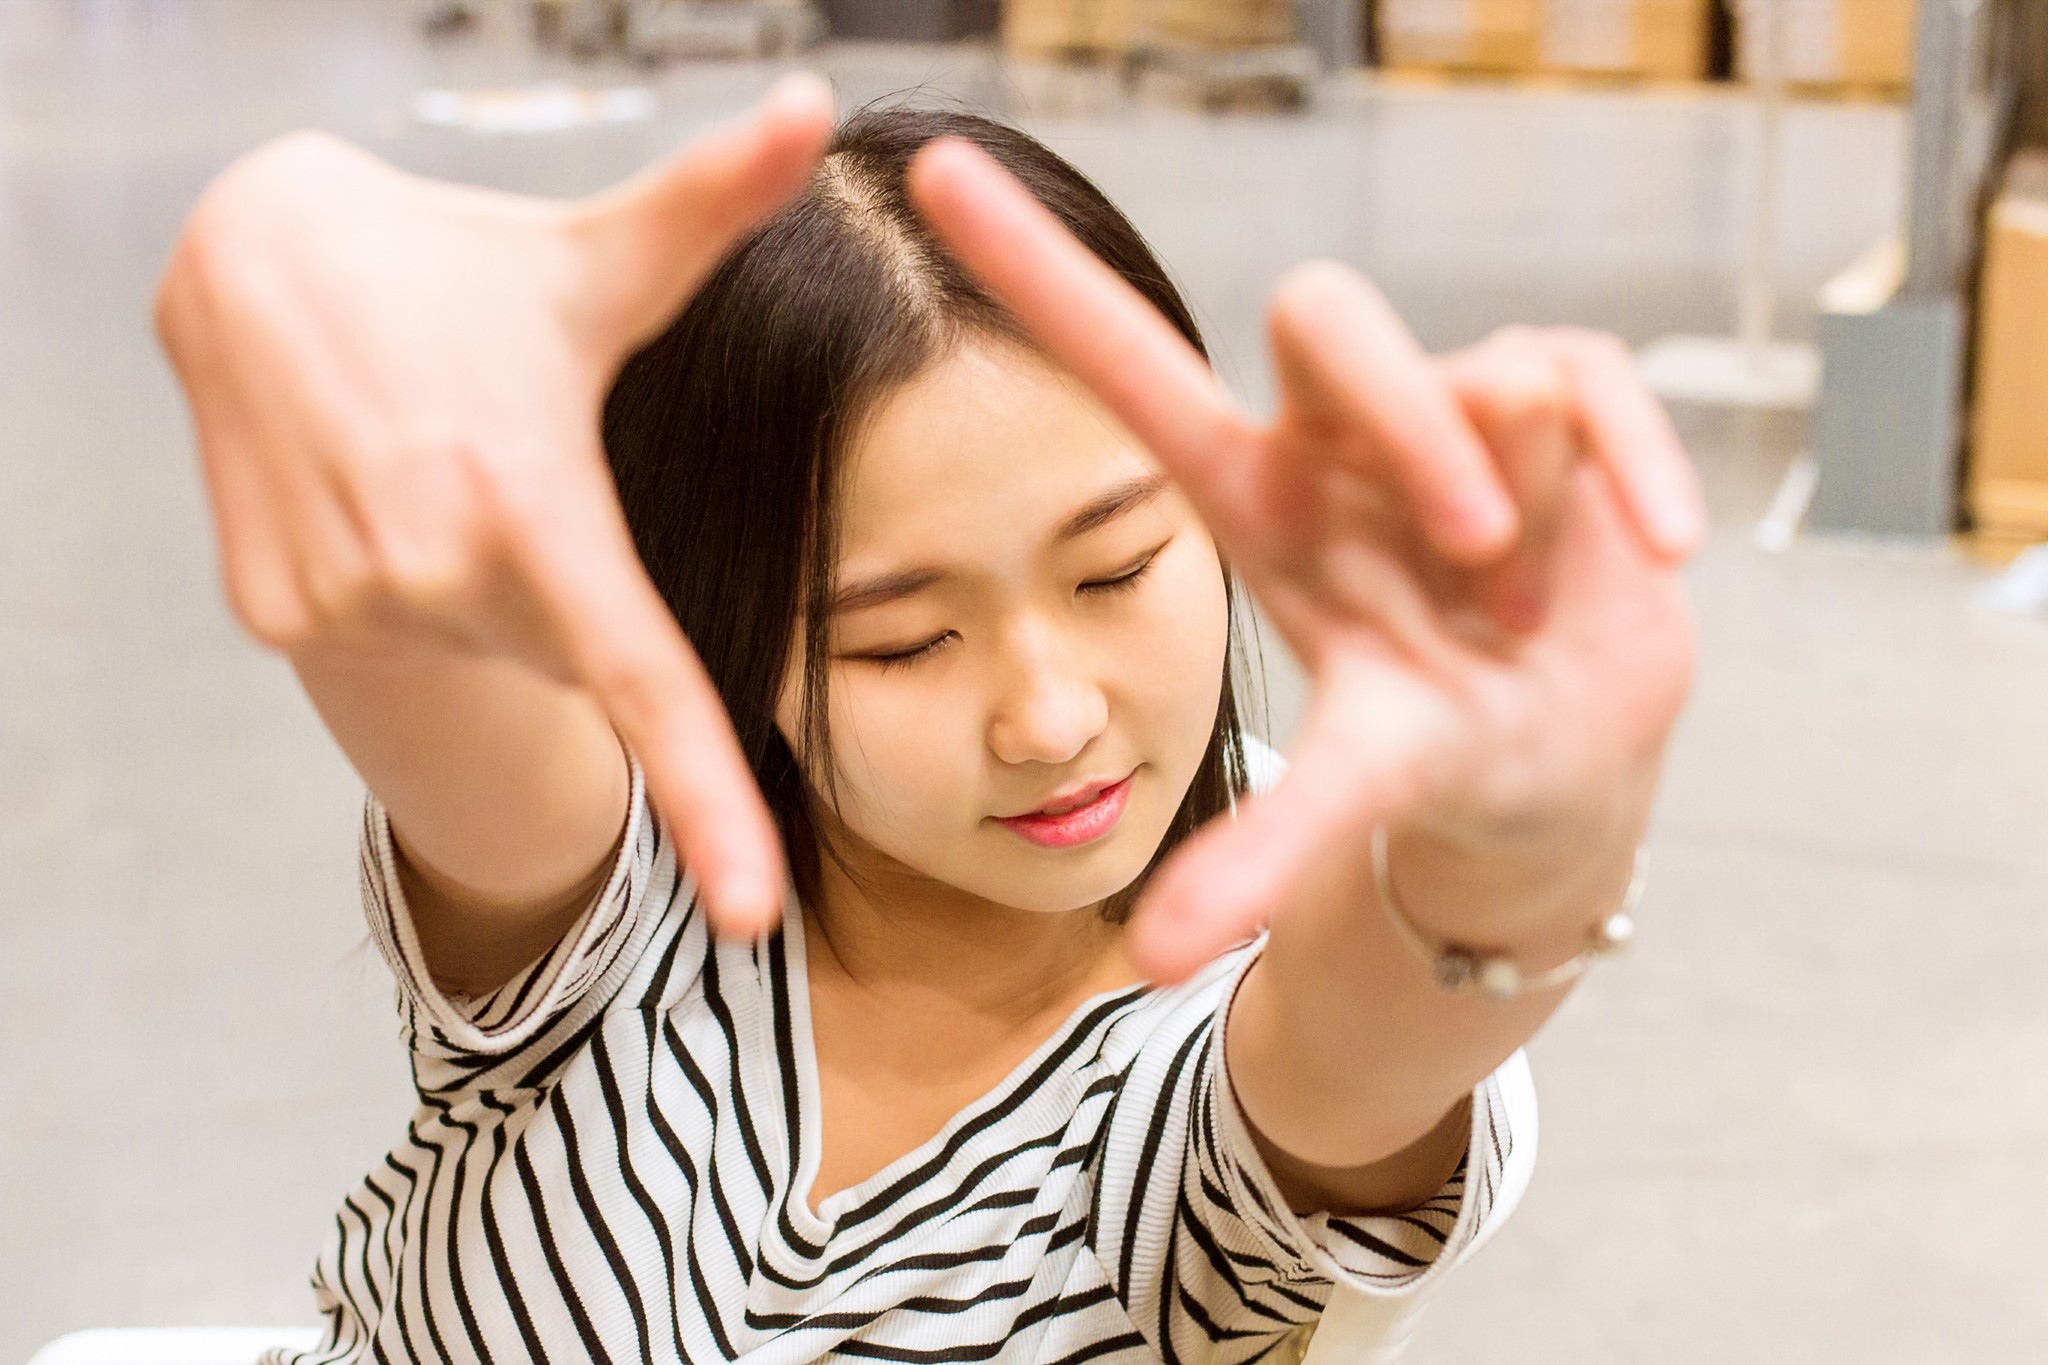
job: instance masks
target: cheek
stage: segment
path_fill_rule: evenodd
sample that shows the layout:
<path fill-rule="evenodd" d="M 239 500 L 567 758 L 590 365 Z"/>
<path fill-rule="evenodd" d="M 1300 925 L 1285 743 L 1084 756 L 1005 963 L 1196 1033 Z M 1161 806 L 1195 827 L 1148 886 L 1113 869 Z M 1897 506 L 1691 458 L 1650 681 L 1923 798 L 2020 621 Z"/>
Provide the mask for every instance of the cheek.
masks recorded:
<path fill-rule="evenodd" d="M 831 682 L 830 721 L 838 815 L 857 835 L 887 849 L 920 832 L 942 830 L 958 823 L 957 812 L 972 803 L 980 770 L 980 733 L 971 708 L 945 690 L 894 676 L 869 674 L 865 669 L 838 669 Z"/>
<path fill-rule="evenodd" d="M 1141 740 L 1180 757 L 1191 774 L 1212 733 L 1228 646 L 1228 599 L 1219 564 L 1210 553 L 1185 555 L 1156 586 L 1144 612 L 1135 613 L 1118 645 L 1120 686 L 1130 724 L 1141 733 Z"/>

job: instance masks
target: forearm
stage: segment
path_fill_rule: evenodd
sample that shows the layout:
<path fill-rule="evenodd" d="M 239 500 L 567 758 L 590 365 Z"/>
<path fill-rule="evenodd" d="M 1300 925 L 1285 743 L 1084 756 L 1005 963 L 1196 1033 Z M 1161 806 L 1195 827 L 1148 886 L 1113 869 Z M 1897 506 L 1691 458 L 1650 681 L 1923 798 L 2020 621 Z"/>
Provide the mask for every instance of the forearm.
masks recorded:
<path fill-rule="evenodd" d="M 1563 1000 L 1568 988 L 1533 991 L 1504 1002 L 1439 986 L 1427 961 L 1399 935 L 1374 889 L 1368 836 L 1327 858 L 1273 919 L 1267 948 L 1239 990 L 1229 1021 L 1227 1048 L 1238 1097 L 1275 1166 L 1295 1170 L 1294 1186 L 1319 1203 L 1372 1208 L 1401 1207 L 1434 1194 L 1464 1145 L 1463 1126 L 1454 1120 L 1473 1088 L 1529 1039 Z M 1509 952 L 1520 965 L 1539 969 L 1567 960 L 1583 947 L 1588 929 L 1619 899 L 1629 878 L 1639 819 L 1615 818 L 1604 834 L 1540 844 L 1489 859 L 1424 838 L 1395 842 L 1394 883 L 1408 912 L 1433 937 Z"/>
<path fill-rule="evenodd" d="M 602 711 L 588 695 L 505 658 L 423 651 L 382 653 L 300 650 L 291 657 L 303 685 L 334 737 L 388 811 L 402 852 L 414 914 L 430 962 L 444 983 L 475 990 L 497 984 L 560 934 L 563 916 L 580 901 L 616 845 L 629 794 L 624 752 Z"/>

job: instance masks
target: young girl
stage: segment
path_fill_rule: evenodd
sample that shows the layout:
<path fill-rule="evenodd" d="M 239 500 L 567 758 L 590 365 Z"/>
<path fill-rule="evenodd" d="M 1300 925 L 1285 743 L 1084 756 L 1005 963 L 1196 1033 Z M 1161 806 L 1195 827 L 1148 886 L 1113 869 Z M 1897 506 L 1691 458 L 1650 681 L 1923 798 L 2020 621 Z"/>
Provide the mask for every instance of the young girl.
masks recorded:
<path fill-rule="evenodd" d="M 1254 1360 L 1316 1323 L 1334 1292 L 1414 1297 L 1504 1218 L 1534 1151 L 1534 1105 L 1515 1049 L 1556 1005 L 1623 893 L 1690 658 L 1673 565 L 1698 517 L 1675 445 L 1604 343 L 1571 334 L 1517 334 L 1429 363 L 1360 280 L 1324 266 L 1295 277 L 1275 307 L 1283 415 L 1252 423 L 1210 381 L 1190 312 L 1130 224 L 1077 172 L 1024 134 L 967 115 L 871 110 L 824 135 L 815 93 L 797 90 L 745 128 L 579 216 L 409 181 L 329 143 L 274 148 L 208 195 L 164 286 L 161 325 L 194 400 L 236 606 L 258 636 L 282 647 L 372 791 L 363 833 L 365 903 L 396 978 L 420 1104 L 395 1148 L 342 1203 L 314 1280 L 328 1335 L 304 1360 Z M 1287 779 L 1240 728 L 1233 571 L 1300 653 L 1318 691 Z M 634 345 L 602 409 L 616 504 L 516 417 L 573 409 Z M 791 892 L 761 924 L 751 793 L 706 800 L 733 741 L 786 851 Z M 601 258 L 644 271 L 662 246 L 688 256 L 633 313 L 619 277 L 563 268 Z M 362 340 L 378 312 L 409 318 L 423 377 Z M 606 538 L 619 507 L 658 604 Z M 644 346 L 662 311 L 704 275 L 687 307 Z M 696 659 L 732 728 L 706 716 Z"/>

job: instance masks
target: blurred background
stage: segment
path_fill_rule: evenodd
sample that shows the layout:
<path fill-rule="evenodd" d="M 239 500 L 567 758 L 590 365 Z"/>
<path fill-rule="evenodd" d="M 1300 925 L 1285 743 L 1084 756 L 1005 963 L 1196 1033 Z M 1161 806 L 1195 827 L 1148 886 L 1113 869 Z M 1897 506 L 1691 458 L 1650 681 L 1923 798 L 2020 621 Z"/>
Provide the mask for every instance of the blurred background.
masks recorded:
<path fill-rule="evenodd" d="M 420 172 L 548 195 L 596 189 L 738 108 L 792 64 L 826 72 L 846 105 L 911 91 L 1017 119 L 1101 181 L 1179 273 L 1234 385 L 1262 399 L 1261 300 L 1289 264 L 1330 255 L 1369 272 L 1430 346 L 1456 347 L 1508 322 L 1581 323 L 1620 332 L 1671 405 L 1708 486 L 1717 535 L 1691 572 L 1705 641 L 1699 688 L 1672 755 L 1639 951 L 1594 975 L 1535 1046 L 1545 1153 L 1523 1212 L 1431 1310 L 1414 1358 L 1442 1362 L 2032 1362 L 2048 1358 L 2048 564 L 2021 551 L 2048 532 L 2048 162 L 2048 4 L 2041 0 L 220 0 L 0 0 L 0 1362 L 82 1326 L 312 1322 L 306 1274 L 340 1197 L 400 1131 L 411 1097 L 386 976 L 357 910 L 354 836 L 361 792 L 280 663 L 245 642 L 223 608 L 185 411 L 148 329 L 149 292 L 184 211 L 224 163 L 277 132 L 317 125 Z M 1284 739 L 1301 693 L 1289 661 L 1270 656 L 1272 725 Z"/>

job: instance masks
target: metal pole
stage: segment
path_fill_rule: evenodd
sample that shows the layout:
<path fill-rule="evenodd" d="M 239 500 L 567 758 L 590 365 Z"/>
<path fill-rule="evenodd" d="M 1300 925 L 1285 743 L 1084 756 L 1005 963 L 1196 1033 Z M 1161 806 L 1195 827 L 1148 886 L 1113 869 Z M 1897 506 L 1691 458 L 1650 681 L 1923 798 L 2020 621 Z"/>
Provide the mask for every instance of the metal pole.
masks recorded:
<path fill-rule="evenodd" d="M 1909 156 L 1906 225 L 1907 269 L 1901 296 L 1945 295 L 1955 287 L 1961 259 L 1959 236 L 1956 169 L 1962 129 L 1962 104 L 1967 88 L 1967 17 L 1974 17 L 1975 0 L 1921 0 L 1918 10 Z"/>
<path fill-rule="evenodd" d="M 1753 366 L 1760 368 L 1775 327 L 1778 209 L 1784 92 L 1782 60 L 1782 0 L 1748 0 L 1746 8 L 1756 38 L 1749 49 L 1756 118 L 1755 196 L 1750 247 L 1739 290 L 1737 335 Z"/>

